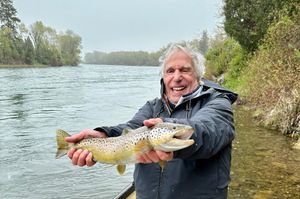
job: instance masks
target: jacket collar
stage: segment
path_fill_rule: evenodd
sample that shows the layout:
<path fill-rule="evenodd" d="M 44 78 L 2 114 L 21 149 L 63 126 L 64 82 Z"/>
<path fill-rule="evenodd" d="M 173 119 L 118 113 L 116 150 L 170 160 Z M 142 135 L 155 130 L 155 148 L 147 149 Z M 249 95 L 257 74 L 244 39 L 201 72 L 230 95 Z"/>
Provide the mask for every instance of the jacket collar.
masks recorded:
<path fill-rule="evenodd" d="M 203 87 L 200 83 L 199 86 L 192 92 L 182 96 L 181 97 L 175 106 L 175 107 L 181 104 L 185 103 L 185 102 L 197 97 L 198 97 L 203 94 L 201 93 L 203 88 Z M 170 103 L 165 94 L 165 87 L 162 77 L 161 79 L 161 96 L 163 100 L 164 98 L 164 101 L 168 104 Z"/>

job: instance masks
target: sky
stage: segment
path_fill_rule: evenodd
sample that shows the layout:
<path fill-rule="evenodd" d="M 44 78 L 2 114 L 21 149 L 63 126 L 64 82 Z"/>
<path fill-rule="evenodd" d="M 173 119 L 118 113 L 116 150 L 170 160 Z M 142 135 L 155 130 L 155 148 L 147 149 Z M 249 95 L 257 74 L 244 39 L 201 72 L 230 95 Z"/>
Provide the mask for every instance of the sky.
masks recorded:
<path fill-rule="evenodd" d="M 222 9 L 222 0 L 87 0 L 14 0 L 14 6 L 17 10 L 17 15 L 27 27 L 37 21 L 42 21 L 44 25 L 52 27 L 59 32 L 62 31 L 71 30 L 82 37 L 82 53 L 97 51 L 107 52 L 118 51 L 143 51 L 154 52 L 171 42 L 187 41 L 201 37 L 203 31 L 207 30 L 210 35 L 214 33 L 223 20 L 220 14 Z"/>

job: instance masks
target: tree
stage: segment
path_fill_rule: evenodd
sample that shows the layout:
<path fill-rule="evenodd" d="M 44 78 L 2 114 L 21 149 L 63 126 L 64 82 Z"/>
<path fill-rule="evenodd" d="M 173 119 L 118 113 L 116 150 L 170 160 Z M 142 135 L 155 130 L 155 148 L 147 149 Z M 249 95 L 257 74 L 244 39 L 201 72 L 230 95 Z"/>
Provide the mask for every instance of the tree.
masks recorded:
<path fill-rule="evenodd" d="M 224 0 L 224 14 L 225 18 L 224 25 L 225 31 L 232 37 L 239 42 L 242 47 L 249 52 L 251 52 L 257 49 L 259 43 L 264 37 L 269 26 L 276 18 L 276 11 L 281 9 L 283 6 L 293 2 L 300 1 L 298 0 L 284 0 L 286 1 L 278 0 Z"/>
<path fill-rule="evenodd" d="M 76 65 L 80 62 L 81 42 L 81 37 L 70 30 L 67 30 L 65 34 L 62 34 L 58 35 L 57 40 L 58 38 L 58 44 L 63 60 L 63 64 L 66 65 Z"/>
<path fill-rule="evenodd" d="M 57 36 L 56 32 L 53 28 L 45 26 L 41 21 L 36 21 L 30 28 L 30 35 L 32 36 L 33 40 L 33 44 L 35 48 L 35 53 L 36 57 L 35 58 L 38 63 L 48 65 L 62 65 L 61 61 L 61 57 L 60 53 L 57 48 Z"/>
<path fill-rule="evenodd" d="M 17 10 L 14 8 L 12 0 L 0 0 L 0 18 L 1 28 L 5 27 L 11 29 L 13 33 L 15 33 L 17 32 L 16 27 L 20 20 L 16 15 L 17 14 Z"/>
<path fill-rule="evenodd" d="M 201 55 L 205 55 L 206 54 L 209 47 L 209 39 L 207 31 L 205 31 L 207 30 L 203 31 L 202 36 L 199 42 L 199 51 L 203 54 Z"/>
<path fill-rule="evenodd" d="M 25 41 L 24 48 L 25 53 L 24 56 L 24 60 L 25 64 L 33 64 L 35 62 L 34 57 L 35 57 L 35 53 L 33 45 L 31 40 L 29 36 L 28 36 Z"/>
<path fill-rule="evenodd" d="M 7 27 L 0 29 L 0 63 L 3 64 L 14 64 L 16 59 L 17 60 L 19 59 L 19 55 L 18 52 L 15 47 L 15 40 L 13 40 L 11 36 L 12 34 L 12 30 L 9 28 L 5 28 Z"/>

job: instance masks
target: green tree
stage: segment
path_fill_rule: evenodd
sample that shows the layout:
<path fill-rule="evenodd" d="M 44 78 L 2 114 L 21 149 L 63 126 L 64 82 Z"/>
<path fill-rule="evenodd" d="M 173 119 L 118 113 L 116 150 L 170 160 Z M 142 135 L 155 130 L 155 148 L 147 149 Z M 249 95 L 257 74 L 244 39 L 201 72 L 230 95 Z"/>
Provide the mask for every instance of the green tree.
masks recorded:
<path fill-rule="evenodd" d="M 15 34 L 17 31 L 16 26 L 17 28 L 17 25 L 20 21 L 20 19 L 16 16 L 17 12 L 18 11 L 14 8 L 12 0 L 0 0 L 0 18 L 1 28 L 5 27 L 11 29 L 13 34 Z"/>
<path fill-rule="evenodd" d="M 216 41 L 212 48 L 209 49 L 205 57 L 206 59 L 206 77 L 211 79 L 213 76 L 217 77 L 229 71 L 229 69 L 234 77 L 235 78 L 237 78 L 242 67 L 242 61 L 244 58 L 244 53 L 238 42 L 231 38 L 226 38 L 225 40 L 221 41 Z M 234 75 L 233 74 L 233 73 L 239 73 Z"/>
<path fill-rule="evenodd" d="M 35 51 L 31 40 L 29 36 L 28 36 L 25 41 L 24 48 L 25 53 L 24 56 L 24 60 L 25 64 L 33 64 L 35 61 L 34 56 L 35 58 Z"/>
<path fill-rule="evenodd" d="M 276 12 L 281 9 L 285 5 L 290 4 L 294 2 L 299 2 L 299 0 L 284 0 L 286 1 L 278 0 L 224 0 L 224 14 L 225 18 L 224 25 L 225 31 L 232 37 L 239 42 L 242 47 L 249 52 L 256 50 L 260 42 L 264 37 L 269 26 L 276 18 Z"/>
<path fill-rule="evenodd" d="M 15 63 L 15 59 L 19 57 L 18 52 L 15 47 L 14 41 L 11 36 L 12 34 L 12 30 L 9 28 L 5 28 L 7 27 L 0 29 L 0 63 L 3 64 L 11 64 Z"/>
<path fill-rule="evenodd" d="M 61 55 L 58 49 L 57 40 L 57 36 L 56 31 L 52 28 L 44 25 L 41 21 L 36 21 L 30 28 L 30 35 L 31 35 L 33 39 L 33 43 L 35 47 L 35 59 L 38 63 L 46 65 L 62 65 Z"/>
<path fill-rule="evenodd" d="M 65 34 L 62 34 L 58 35 L 58 46 L 59 46 L 64 65 L 78 65 L 79 61 L 80 63 L 81 42 L 81 37 L 70 30 L 67 30 Z"/>

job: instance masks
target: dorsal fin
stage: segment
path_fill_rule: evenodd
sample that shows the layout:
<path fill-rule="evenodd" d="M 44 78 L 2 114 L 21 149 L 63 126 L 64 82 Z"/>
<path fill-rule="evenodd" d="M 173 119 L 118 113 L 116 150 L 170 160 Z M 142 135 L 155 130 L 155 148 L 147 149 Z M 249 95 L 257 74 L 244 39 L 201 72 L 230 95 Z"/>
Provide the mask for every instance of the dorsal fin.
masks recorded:
<path fill-rule="evenodd" d="M 128 129 L 125 128 L 124 130 L 123 128 L 122 135 L 126 135 L 130 133 L 132 130 Z"/>
<path fill-rule="evenodd" d="M 126 129 L 128 128 L 123 129 L 122 134 L 122 135 L 133 134 L 142 133 L 149 130 L 149 128 L 145 126 L 144 126 L 142 127 L 141 127 L 137 129 Z"/>

